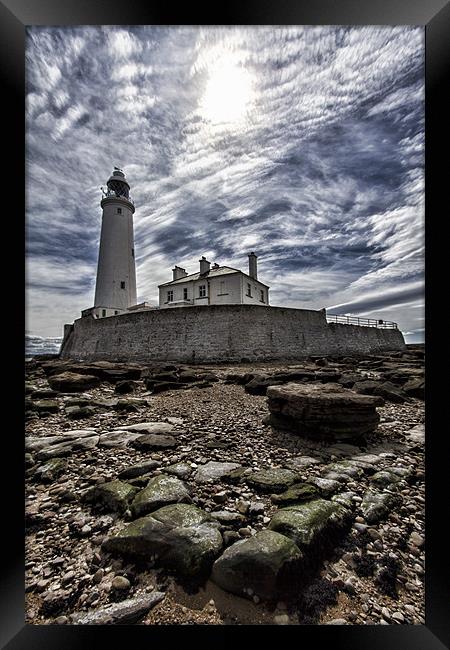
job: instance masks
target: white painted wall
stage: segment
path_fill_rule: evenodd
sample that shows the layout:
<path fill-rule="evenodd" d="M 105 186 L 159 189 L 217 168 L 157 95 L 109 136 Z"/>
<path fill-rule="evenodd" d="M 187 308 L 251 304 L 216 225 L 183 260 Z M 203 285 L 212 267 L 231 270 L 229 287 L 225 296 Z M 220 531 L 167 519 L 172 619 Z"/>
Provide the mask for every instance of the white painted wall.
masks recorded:
<path fill-rule="evenodd" d="M 210 291 L 211 295 L 210 304 L 241 304 L 241 285 L 240 274 L 231 274 L 212 278 L 210 279 Z"/>
<path fill-rule="evenodd" d="M 107 197 L 102 200 L 102 206 L 103 210 L 94 307 L 108 308 L 113 310 L 124 310 L 137 303 L 136 290 L 136 282 L 135 259 L 133 255 L 134 246 L 133 223 L 134 206 L 125 199 L 117 197 Z M 125 282 L 125 289 L 121 289 L 121 282 Z M 118 207 L 122 210 L 122 214 L 118 214 Z"/>
<path fill-rule="evenodd" d="M 241 275 L 240 277 L 242 285 L 242 304 L 250 304 L 262 306 L 269 305 L 268 288 L 266 287 L 256 280 L 250 277 L 245 275 Z M 262 290 L 264 294 L 264 302 L 261 301 L 261 297 L 260 292 Z M 251 296 L 247 296 L 248 290 L 248 285 L 250 285 Z"/>
<path fill-rule="evenodd" d="M 261 306 L 268 304 L 268 289 L 258 282 L 240 273 L 236 273 L 202 279 L 192 280 L 159 288 L 159 304 L 160 308 L 187 306 L 215 305 L 228 304 L 255 304 Z M 201 285 L 206 285 L 206 297 L 200 299 L 199 290 Z M 252 297 L 246 296 L 247 288 L 247 282 L 251 282 L 252 290 Z M 168 291 L 173 291 L 173 301 L 169 303 L 167 297 Z M 260 302 L 260 288 L 264 291 L 265 302 Z M 184 299 L 184 288 L 187 288 L 187 303 Z"/>

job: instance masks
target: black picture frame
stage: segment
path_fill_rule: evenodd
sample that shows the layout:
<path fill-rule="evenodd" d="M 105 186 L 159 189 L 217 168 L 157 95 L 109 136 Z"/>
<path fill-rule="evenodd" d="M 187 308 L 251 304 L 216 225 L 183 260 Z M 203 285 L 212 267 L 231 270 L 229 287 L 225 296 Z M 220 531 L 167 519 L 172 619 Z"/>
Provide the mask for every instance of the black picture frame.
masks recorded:
<path fill-rule="evenodd" d="M 242 640 L 242 627 L 184 627 L 166 626 L 158 629 L 145 626 L 97 627 L 71 626 L 32 626 L 24 624 L 24 450 L 22 430 L 24 360 L 23 345 L 25 310 L 21 299 L 24 284 L 23 257 L 25 200 L 24 193 L 24 154 L 25 26 L 30 25 L 156 25 L 269 24 L 424 25 L 426 33 L 426 234 L 427 272 L 426 303 L 427 331 L 426 497 L 427 555 L 426 584 L 426 624 L 422 626 L 326 626 L 264 627 L 250 630 L 252 642 L 273 638 L 278 641 L 287 634 L 300 646 L 310 641 L 316 644 L 327 643 L 350 650 L 383 648 L 437 650 L 450 645 L 450 597 L 445 527 L 447 497 L 443 492 L 447 455 L 445 447 L 447 432 L 440 422 L 440 415 L 445 404 L 444 389 L 437 375 L 446 320 L 431 306 L 439 304 L 440 293 L 434 281 L 442 272 L 439 260 L 447 258 L 439 246 L 448 245 L 432 225 L 449 211 L 443 197 L 448 184 L 445 139 L 448 104 L 443 101 L 446 74 L 449 66 L 450 7 L 444 0 L 318 0 L 306 2 L 279 0 L 275 4 L 265 0 L 196 7 L 190 3 L 179 9 L 166 3 L 108 0 L 3 0 L 0 4 L 0 71 L 2 76 L 3 136 L 11 139 L 5 166 L 12 218 L 8 237 L 16 262 L 5 274 L 9 288 L 14 287 L 9 297 L 7 323 L 10 327 L 7 347 L 14 360 L 9 367 L 8 408 L 16 414 L 12 430 L 4 427 L 5 463 L 11 470 L 3 497 L 1 592 L 0 646 L 10 649 L 30 648 L 34 650 L 103 647 L 113 644 L 172 642 L 174 634 L 182 633 L 182 642 L 187 644 L 195 640 L 229 643 L 249 643 Z"/>

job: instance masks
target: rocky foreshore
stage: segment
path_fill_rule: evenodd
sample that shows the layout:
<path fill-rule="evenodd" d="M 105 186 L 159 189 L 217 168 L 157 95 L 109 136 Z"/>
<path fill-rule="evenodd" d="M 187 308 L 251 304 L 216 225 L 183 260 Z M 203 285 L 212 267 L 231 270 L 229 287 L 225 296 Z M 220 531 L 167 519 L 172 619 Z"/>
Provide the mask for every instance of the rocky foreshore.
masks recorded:
<path fill-rule="evenodd" d="M 424 624 L 424 347 L 408 346 L 409 350 L 361 357 L 316 357 L 293 363 L 210 365 L 85 363 L 37 357 L 26 364 L 26 617 L 30 624 L 354 624 Z"/>

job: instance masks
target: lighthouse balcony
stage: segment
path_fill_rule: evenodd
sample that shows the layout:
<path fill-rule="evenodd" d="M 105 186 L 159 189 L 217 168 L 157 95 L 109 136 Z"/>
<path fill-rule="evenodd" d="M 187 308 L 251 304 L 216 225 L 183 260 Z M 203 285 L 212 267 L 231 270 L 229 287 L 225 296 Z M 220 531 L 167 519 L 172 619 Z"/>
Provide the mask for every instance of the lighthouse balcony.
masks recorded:
<path fill-rule="evenodd" d="M 108 188 L 107 190 L 103 190 L 102 199 L 102 201 L 109 198 L 117 198 L 128 201 L 130 204 L 134 206 L 134 202 L 132 198 L 130 197 L 115 191 Z"/>

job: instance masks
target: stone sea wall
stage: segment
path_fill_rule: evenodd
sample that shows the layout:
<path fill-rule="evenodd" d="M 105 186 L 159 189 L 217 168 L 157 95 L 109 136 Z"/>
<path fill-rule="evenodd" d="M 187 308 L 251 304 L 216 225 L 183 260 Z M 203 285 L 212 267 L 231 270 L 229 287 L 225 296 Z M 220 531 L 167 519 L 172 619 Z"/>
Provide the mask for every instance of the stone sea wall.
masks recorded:
<path fill-rule="evenodd" d="M 60 357 L 84 360 L 145 361 L 220 362 L 294 360 L 313 355 L 368 354 L 392 350 L 401 350 L 407 348 L 400 330 L 326 323 L 326 312 L 275 307 L 264 307 L 245 305 L 216 305 L 207 307 L 176 308 L 129 313 L 97 320 L 90 316 L 76 320 L 73 325 L 65 328 L 65 334 Z"/>

